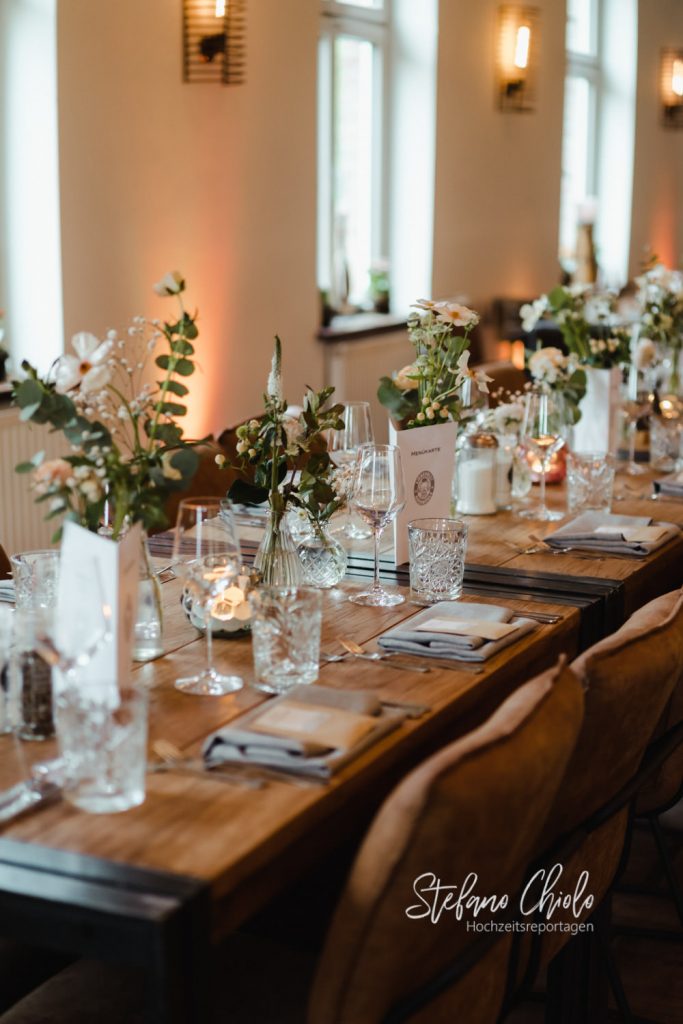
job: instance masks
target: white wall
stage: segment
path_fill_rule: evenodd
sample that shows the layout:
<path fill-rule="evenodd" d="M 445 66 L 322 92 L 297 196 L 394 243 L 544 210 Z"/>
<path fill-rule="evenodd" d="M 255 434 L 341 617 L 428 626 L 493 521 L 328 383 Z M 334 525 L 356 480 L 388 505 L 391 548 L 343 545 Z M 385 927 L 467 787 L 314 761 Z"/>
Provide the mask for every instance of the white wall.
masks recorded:
<path fill-rule="evenodd" d="M 125 325 L 131 315 L 163 316 L 175 312 L 152 294 L 151 284 L 168 270 L 179 268 L 189 281 L 188 302 L 201 312 L 198 358 L 203 372 L 193 378 L 188 428 L 196 435 L 234 423 L 260 409 L 275 331 L 283 338 L 286 393 L 297 402 L 305 382 L 321 383 L 323 355 L 312 340 L 318 319 L 315 267 L 316 97 L 317 0 L 252 0 L 247 5 L 247 73 L 245 86 L 187 85 L 181 82 L 181 0 L 60 0 L 58 29 L 60 148 L 62 199 L 64 305 L 66 336 L 85 328 L 98 332 Z"/>

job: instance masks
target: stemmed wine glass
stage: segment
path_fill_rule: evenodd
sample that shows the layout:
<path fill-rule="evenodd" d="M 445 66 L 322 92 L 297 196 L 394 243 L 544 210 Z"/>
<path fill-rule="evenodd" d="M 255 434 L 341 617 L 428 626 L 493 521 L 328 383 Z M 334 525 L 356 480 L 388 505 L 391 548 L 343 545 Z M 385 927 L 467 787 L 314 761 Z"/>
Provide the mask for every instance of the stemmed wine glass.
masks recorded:
<path fill-rule="evenodd" d="M 211 617 L 213 610 L 224 598 L 239 576 L 240 562 L 240 550 L 231 515 L 226 514 L 225 506 L 221 507 L 221 498 L 201 497 L 181 500 L 178 509 L 173 552 L 173 567 L 176 574 L 184 583 L 192 602 L 192 607 L 202 613 L 205 629 L 207 649 L 207 667 L 195 675 L 176 679 L 175 686 L 184 693 L 206 696 L 221 696 L 239 689 L 244 685 L 240 676 L 222 674 L 213 666 Z"/>
<path fill-rule="evenodd" d="M 341 468 L 352 466 L 361 445 L 372 443 L 374 439 L 369 402 L 358 401 L 346 403 L 343 415 L 344 425 L 343 429 L 330 431 L 328 439 L 328 450 L 334 463 Z M 371 530 L 355 524 L 352 517 L 350 504 L 347 497 L 346 520 L 340 532 L 345 538 L 362 539 L 371 536 Z"/>
<path fill-rule="evenodd" d="M 564 404 L 560 396 L 550 393 L 542 386 L 536 386 L 526 396 L 525 410 L 521 436 L 522 443 L 526 449 L 538 458 L 541 467 L 540 480 L 540 502 L 519 512 L 520 516 L 541 521 L 555 521 L 563 518 L 564 512 L 550 510 L 546 504 L 546 476 L 552 455 L 561 449 L 565 443 L 565 432 L 568 426 Z"/>
<path fill-rule="evenodd" d="M 648 374 L 634 364 L 630 364 L 628 371 L 628 376 L 622 388 L 622 397 L 621 406 L 627 422 L 629 445 L 628 461 L 624 471 L 629 475 L 641 475 L 647 471 L 644 467 L 635 462 L 635 450 L 637 427 L 638 420 L 651 412 L 653 401 Z"/>
<path fill-rule="evenodd" d="M 405 599 L 400 593 L 389 593 L 382 587 L 379 577 L 379 542 L 382 531 L 397 515 L 405 505 L 405 488 L 399 447 L 392 445 L 380 445 L 368 444 L 360 447 L 356 459 L 353 489 L 350 502 L 353 509 L 371 527 L 374 538 L 374 580 L 370 589 L 349 598 L 352 602 L 363 605 L 390 607 L 402 603 Z"/>

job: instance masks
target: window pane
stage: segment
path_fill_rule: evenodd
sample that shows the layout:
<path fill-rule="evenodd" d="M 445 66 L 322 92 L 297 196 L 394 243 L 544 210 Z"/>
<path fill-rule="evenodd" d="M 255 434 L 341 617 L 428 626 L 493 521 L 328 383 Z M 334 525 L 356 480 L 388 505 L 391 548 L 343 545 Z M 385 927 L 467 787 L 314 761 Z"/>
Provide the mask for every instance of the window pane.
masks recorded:
<path fill-rule="evenodd" d="M 595 26 L 596 16 L 596 0 L 567 0 L 567 49 L 571 52 L 593 56 L 596 52 Z"/>
<path fill-rule="evenodd" d="M 340 281 L 346 263 L 349 279 L 349 298 L 353 303 L 364 299 L 367 287 L 367 275 L 372 257 L 372 220 L 373 150 L 373 73 L 374 47 L 372 43 L 354 37 L 340 36 L 335 41 L 334 126 L 333 237 L 333 288 L 345 290 Z"/>
<path fill-rule="evenodd" d="M 576 237 L 577 211 L 578 205 L 586 200 L 591 190 L 589 175 L 592 92 L 592 84 L 584 77 L 568 76 L 565 83 L 565 100 L 563 130 L 560 239 L 560 255 L 565 258 L 574 252 Z"/>

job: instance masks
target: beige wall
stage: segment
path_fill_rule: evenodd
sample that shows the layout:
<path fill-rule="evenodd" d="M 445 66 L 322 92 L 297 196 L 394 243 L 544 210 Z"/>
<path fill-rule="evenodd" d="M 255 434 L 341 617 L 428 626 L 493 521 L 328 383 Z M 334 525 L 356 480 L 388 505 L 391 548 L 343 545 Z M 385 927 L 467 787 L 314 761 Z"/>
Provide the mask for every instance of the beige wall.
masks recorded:
<path fill-rule="evenodd" d="M 189 281 L 188 302 L 200 308 L 200 372 L 193 380 L 190 427 L 196 435 L 221 428 L 259 410 L 275 331 L 283 337 L 286 394 L 295 402 L 305 382 L 320 382 L 323 356 L 312 340 L 318 317 L 315 273 L 317 0 L 252 0 L 247 5 L 247 84 L 240 87 L 181 84 L 181 0 L 60 0 L 58 30 L 59 62 L 60 163 L 62 198 L 64 307 L 66 337 L 84 327 L 97 332 L 124 325 L 132 314 L 162 315 L 175 313 L 151 293 L 151 284 L 169 269 L 180 269 Z"/>
<path fill-rule="evenodd" d="M 639 0 L 639 43 L 636 121 L 636 156 L 635 160 L 630 273 L 637 273 L 644 254 L 654 251 L 669 265 L 683 264 L 683 130 L 666 129 L 661 125 L 659 90 L 659 72 L 660 50 L 665 47 L 683 48 L 683 3 L 679 0 Z"/>
<path fill-rule="evenodd" d="M 322 353 L 314 338 L 318 315 L 315 273 L 316 165 L 316 53 L 318 0 L 248 0 L 247 84 L 235 87 L 181 84 L 181 0 L 59 0 L 59 94 L 65 324 L 67 336 L 84 327 L 98 332 L 124 323 L 132 314 L 164 315 L 164 304 L 151 293 L 149 285 L 168 269 L 181 269 L 189 281 L 189 301 L 201 310 L 200 374 L 194 382 L 190 426 L 195 433 L 218 429 L 258 410 L 275 330 L 284 338 L 286 391 L 291 401 L 298 401 L 304 384 L 322 382 Z M 537 110 L 531 114 L 499 114 L 494 105 L 495 0 L 441 0 L 438 54 L 435 213 L 432 295 L 464 292 L 484 312 L 494 296 L 533 296 L 556 281 L 564 51 L 564 5 L 562 0 L 539 0 L 542 31 Z M 641 0 L 633 254 L 648 242 L 673 262 L 683 251 L 682 132 L 666 133 L 658 123 L 656 71 L 661 44 L 683 44 L 683 4 L 678 0 Z M 419 159 L 420 125 L 415 125 L 416 145 L 405 160 Z"/>

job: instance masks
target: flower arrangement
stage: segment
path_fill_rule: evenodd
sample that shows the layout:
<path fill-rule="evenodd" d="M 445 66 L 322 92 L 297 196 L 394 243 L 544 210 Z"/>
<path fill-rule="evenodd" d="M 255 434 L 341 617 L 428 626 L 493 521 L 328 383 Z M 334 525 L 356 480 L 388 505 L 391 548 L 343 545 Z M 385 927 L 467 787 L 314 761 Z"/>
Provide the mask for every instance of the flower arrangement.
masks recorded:
<path fill-rule="evenodd" d="M 297 509 L 306 516 L 311 525 L 318 530 L 344 502 L 345 482 L 337 478 L 337 471 L 328 452 L 325 435 L 326 431 L 343 429 L 343 404 L 327 404 L 335 389 L 330 386 L 317 392 L 307 387 L 302 412 L 297 418 L 287 414 L 288 405 L 283 396 L 280 339 L 276 336 L 271 368 L 264 397 L 264 416 L 248 421 L 237 429 L 237 466 L 252 478 L 247 481 L 238 478 L 230 487 L 228 495 L 233 501 L 253 505 L 268 502 L 271 514 L 270 527 L 271 539 L 277 540 L 285 513 L 290 509 Z M 225 456 L 219 455 L 216 462 L 223 466 L 230 464 Z M 267 576 L 263 564 L 260 569 Z"/>
<path fill-rule="evenodd" d="M 680 355 L 683 344 L 683 273 L 665 268 L 654 256 L 645 269 L 643 274 L 635 279 L 638 286 L 637 298 L 640 308 L 640 344 L 648 340 L 668 352 L 671 361 L 672 371 L 670 382 L 671 387 L 675 392 L 679 386 L 679 367 Z M 645 358 L 644 352 L 640 351 L 641 363 Z"/>
<path fill-rule="evenodd" d="M 182 401 L 190 390 L 183 381 L 195 371 L 193 341 L 198 337 L 197 314 L 189 315 L 181 298 L 186 283 L 177 271 L 167 275 L 153 287 L 159 295 L 178 299 L 179 318 L 166 322 L 135 317 L 123 338 L 111 329 L 103 341 L 84 331 L 72 337 L 72 352 L 58 358 L 44 378 L 26 360 L 21 364 L 27 379 L 13 382 L 13 396 L 22 420 L 51 425 L 54 431 L 62 431 L 71 449 L 61 458 L 45 461 L 42 452 L 16 467 L 18 472 L 30 473 L 37 502 L 48 502 L 48 519 L 66 517 L 95 532 L 102 525 L 106 502 L 111 513 L 111 536 L 117 540 L 131 523 L 141 522 L 145 530 L 166 525 L 164 505 L 171 491 L 185 490 L 196 470 L 199 459 L 192 445 L 184 440 L 182 427 L 176 421 L 188 411 Z M 162 345 L 153 362 L 163 374 L 153 383 L 146 379 L 149 361 Z"/>
<path fill-rule="evenodd" d="M 532 331 L 540 319 L 547 313 L 559 325 L 565 345 L 578 364 L 598 368 L 608 368 L 628 363 L 630 339 L 628 331 L 616 326 L 616 296 L 608 292 L 599 292 L 586 285 L 573 285 L 568 287 L 558 286 L 532 303 L 524 304 L 519 311 L 524 331 Z"/>
<path fill-rule="evenodd" d="M 392 377 L 382 377 L 377 393 L 380 402 L 387 408 L 393 419 L 406 429 L 419 427 L 449 420 L 459 420 L 461 411 L 460 388 L 467 379 L 471 380 L 486 394 L 491 379 L 482 371 L 468 368 L 470 333 L 479 320 L 479 315 L 468 307 L 454 302 L 423 300 L 416 303 L 407 323 L 409 337 L 416 354 L 415 360 Z"/>
<path fill-rule="evenodd" d="M 565 355 L 561 350 L 551 346 L 539 348 L 527 358 L 527 367 L 533 381 L 561 395 L 571 416 L 572 423 L 577 423 L 581 417 L 580 402 L 586 392 L 586 373 L 579 365 L 575 354 Z"/>

